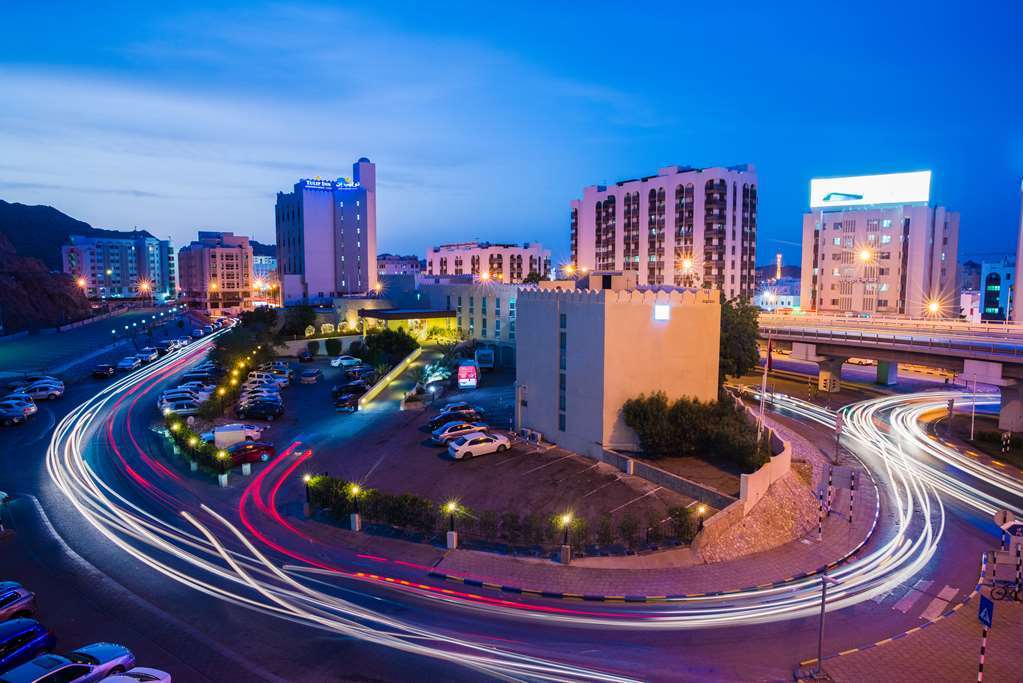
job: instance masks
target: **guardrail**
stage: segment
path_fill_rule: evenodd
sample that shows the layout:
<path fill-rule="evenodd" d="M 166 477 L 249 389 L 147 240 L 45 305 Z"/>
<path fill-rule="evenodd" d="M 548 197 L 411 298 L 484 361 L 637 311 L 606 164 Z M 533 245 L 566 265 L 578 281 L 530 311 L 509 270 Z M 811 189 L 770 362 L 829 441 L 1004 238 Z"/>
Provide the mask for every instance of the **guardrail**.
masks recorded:
<path fill-rule="evenodd" d="M 847 330 L 816 330 L 794 327 L 765 325 L 760 328 L 764 331 L 768 331 L 785 339 L 794 337 L 816 342 L 825 341 L 837 343 L 865 345 L 877 347 L 894 348 L 921 352 L 926 351 L 946 354 L 963 351 L 976 355 L 982 355 L 992 360 L 1017 359 L 1023 358 L 1023 339 L 1018 345 L 1002 343 L 957 339 L 951 336 L 937 337 L 910 336 Z"/>
<path fill-rule="evenodd" d="M 422 346 L 413 351 L 376 382 L 368 391 L 359 398 L 358 403 L 359 408 L 362 409 L 367 405 L 393 381 L 409 367 L 422 353 Z"/>
<path fill-rule="evenodd" d="M 759 319 L 762 324 L 781 326 L 821 326 L 857 328 L 917 330 L 923 332 L 946 332 L 956 334 L 964 334 L 979 333 L 986 336 L 999 335 L 1004 337 L 1017 336 L 1023 339 L 1023 323 L 1004 321 L 994 321 L 979 323 L 971 323 L 966 321 L 938 319 L 929 320 L 879 317 L 864 318 L 810 314 L 779 314 L 761 313 Z"/>

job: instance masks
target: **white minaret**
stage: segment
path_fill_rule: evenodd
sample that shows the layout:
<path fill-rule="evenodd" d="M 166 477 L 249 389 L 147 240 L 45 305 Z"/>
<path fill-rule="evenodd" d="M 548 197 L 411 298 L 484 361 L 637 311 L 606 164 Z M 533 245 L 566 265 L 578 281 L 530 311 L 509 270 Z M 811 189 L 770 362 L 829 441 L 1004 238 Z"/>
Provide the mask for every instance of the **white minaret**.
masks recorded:
<path fill-rule="evenodd" d="M 1023 284 L 1020 279 L 1023 268 L 1023 179 L 1021 179 L 1020 193 L 1021 197 L 1020 222 L 1017 238 L 1017 243 L 1015 279 L 1013 290 L 1013 306 L 1011 314 L 1011 319 L 1015 322 L 1023 321 L 1023 288 Z M 983 283 L 981 283 L 981 292 L 983 293 Z"/>

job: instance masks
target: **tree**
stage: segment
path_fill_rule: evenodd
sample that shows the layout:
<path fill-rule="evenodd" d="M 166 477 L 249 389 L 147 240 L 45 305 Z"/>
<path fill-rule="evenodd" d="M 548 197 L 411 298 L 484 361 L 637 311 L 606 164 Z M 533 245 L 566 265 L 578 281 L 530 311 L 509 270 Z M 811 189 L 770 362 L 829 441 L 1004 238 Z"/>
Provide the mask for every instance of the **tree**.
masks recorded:
<path fill-rule="evenodd" d="M 281 333 L 292 336 L 303 336 L 307 326 L 314 325 L 316 318 L 316 311 L 312 306 L 306 305 L 292 306 L 285 309 L 284 324 Z"/>
<path fill-rule="evenodd" d="M 327 355 L 334 357 L 341 355 L 343 348 L 343 344 L 341 340 L 336 338 L 330 338 L 323 341 Z"/>
<path fill-rule="evenodd" d="M 745 298 L 725 300 L 722 293 L 719 371 L 719 383 L 723 383 L 725 376 L 740 377 L 750 372 L 758 365 L 759 353 L 756 341 L 758 334 L 758 309 Z"/>
<path fill-rule="evenodd" d="M 320 345 L 320 340 L 311 340 L 307 342 L 307 349 L 310 354 L 315 356 L 319 353 Z"/>
<path fill-rule="evenodd" d="M 538 272 L 534 271 L 530 271 L 523 281 L 524 284 L 532 284 L 534 285 L 539 284 L 542 279 L 542 275 Z"/>

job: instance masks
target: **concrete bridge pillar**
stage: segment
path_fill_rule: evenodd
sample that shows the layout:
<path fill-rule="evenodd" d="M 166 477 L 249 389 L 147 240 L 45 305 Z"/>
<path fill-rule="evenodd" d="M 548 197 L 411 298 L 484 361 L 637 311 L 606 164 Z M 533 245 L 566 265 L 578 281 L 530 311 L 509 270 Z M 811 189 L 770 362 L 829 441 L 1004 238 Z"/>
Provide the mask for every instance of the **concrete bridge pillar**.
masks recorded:
<path fill-rule="evenodd" d="M 897 384 L 897 370 L 898 366 L 897 362 L 877 361 L 877 367 L 876 384 L 884 386 L 891 386 Z"/>
<path fill-rule="evenodd" d="M 841 390 L 841 369 L 847 358 L 823 357 L 819 357 L 818 362 L 819 371 L 818 382 L 818 389 L 823 392 L 834 393 Z"/>
<path fill-rule="evenodd" d="M 1001 402 L 998 425 L 1000 430 L 1016 433 L 1023 432 L 1023 385 L 1017 384 L 999 387 Z"/>

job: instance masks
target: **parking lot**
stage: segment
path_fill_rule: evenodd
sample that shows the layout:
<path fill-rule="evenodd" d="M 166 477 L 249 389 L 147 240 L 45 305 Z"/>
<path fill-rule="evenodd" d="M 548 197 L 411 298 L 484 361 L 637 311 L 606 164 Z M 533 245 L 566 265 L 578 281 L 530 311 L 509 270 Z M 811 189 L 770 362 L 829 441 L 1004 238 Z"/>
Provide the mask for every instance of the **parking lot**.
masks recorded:
<path fill-rule="evenodd" d="M 314 452 L 308 468 L 312 472 L 325 472 L 394 494 L 413 493 L 441 503 L 453 499 L 477 512 L 510 513 L 547 517 L 569 511 L 595 528 L 600 517 L 609 516 L 616 524 L 627 515 L 643 524 L 666 519 L 669 507 L 692 505 L 692 500 L 637 478 L 627 478 L 618 470 L 557 448 L 540 449 L 516 440 L 509 450 L 459 461 L 449 458 L 445 447 L 431 443 L 427 423 L 445 402 L 467 399 L 486 411 L 486 420 L 493 427 L 506 432 L 513 414 L 513 373 L 488 373 L 481 389 L 452 392 L 430 404 L 401 412 L 395 400 L 376 401 L 367 409 L 353 414 L 335 413 L 329 388 L 340 380 L 341 372 L 320 359 L 313 364 L 292 364 L 296 370 L 315 366 L 324 371 L 324 378 L 314 386 L 294 383 L 282 392 L 286 406 L 285 416 L 270 425 L 264 435 L 282 450 L 296 440 Z"/>

